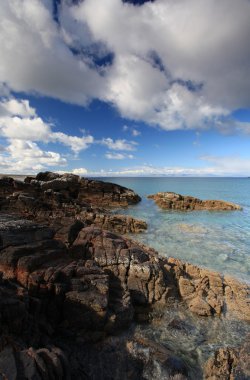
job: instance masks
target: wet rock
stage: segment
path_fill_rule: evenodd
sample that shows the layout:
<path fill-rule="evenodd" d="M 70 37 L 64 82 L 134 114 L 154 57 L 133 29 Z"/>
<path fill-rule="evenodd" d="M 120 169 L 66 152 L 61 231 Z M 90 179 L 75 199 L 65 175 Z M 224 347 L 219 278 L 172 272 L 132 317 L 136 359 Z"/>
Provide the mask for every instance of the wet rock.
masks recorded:
<path fill-rule="evenodd" d="M 149 195 L 148 198 L 155 200 L 156 204 L 160 207 L 164 209 L 179 210 L 189 211 L 198 210 L 221 211 L 242 210 L 241 206 L 233 203 L 220 200 L 203 200 L 190 196 L 184 196 L 176 193 L 170 192 L 160 192 L 153 195 Z"/>
<path fill-rule="evenodd" d="M 250 378 L 250 337 L 248 336 L 245 342 L 242 347 L 238 348 L 232 348 L 228 347 L 217 350 L 214 354 L 206 363 L 204 367 L 204 379 L 209 380 L 219 379 L 224 380 L 241 380 L 239 379 L 246 380 Z"/>
<path fill-rule="evenodd" d="M 140 359 L 143 363 L 143 377 L 148 380 L 155 379 L 163 379 L 188 380 L 188 369 L 184 362 L 179 358 L 174 355 L 171 351 L 162 345 L 156 343 L 145 338 L 137 337 L 132 341 L 127 343 L 128 350 L 132 357 Z"/>

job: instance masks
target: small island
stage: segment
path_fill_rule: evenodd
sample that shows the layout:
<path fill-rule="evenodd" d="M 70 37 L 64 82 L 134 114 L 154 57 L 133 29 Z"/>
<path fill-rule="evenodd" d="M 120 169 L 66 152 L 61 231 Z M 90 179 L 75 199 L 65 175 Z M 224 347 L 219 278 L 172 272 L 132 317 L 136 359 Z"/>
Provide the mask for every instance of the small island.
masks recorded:
<path fill-rule="evenodd" d="M 153 195 L 149 195 L 148 198 L 154 200 L 157 205 L 163 209 L 175 210 L 190 211 L 198 210 L 217 211 L 223 211 L 242 210 L 242 207 L 238 205 L 233 203 L 220 200 L 203 200 L 188 195 L 188 196 L 183 195 L 172 192 L 160 192 Z"/>

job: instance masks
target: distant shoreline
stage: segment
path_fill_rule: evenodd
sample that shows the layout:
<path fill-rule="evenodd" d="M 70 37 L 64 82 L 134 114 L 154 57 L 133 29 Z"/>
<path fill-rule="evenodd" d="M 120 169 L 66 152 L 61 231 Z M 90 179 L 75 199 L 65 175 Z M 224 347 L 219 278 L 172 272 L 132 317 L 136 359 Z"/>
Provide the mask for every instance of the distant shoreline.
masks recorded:
<path fill-rule="evenodd" d="M 79 175 L 80 177 L 91 178 L 96 179 L 96 178 L 100 179 L 107 178 L 125 178 L 129 179 L 136 178 L 150 178 L 154 179 L 161 178 L 186 178 L 191 179 L 189 178 L 204 179 L 202 178 L 210 179 L 229 178 L 250 179 L 250 177 L 248 176 L 238 176 L 240 177 L 232 176 L 181 176 L 168 176 L 164 175 L 152 176 L 121 176 L 113 175 L 107 176 L 93 175 L 86 173 L 86 175 Z M 14 179 L 21 180 L 25 179 L 27 177 L 34 177 L 38 174 L 4 174 L 0 173 L 0 178 L 6 177 L 10 177 Z"/>

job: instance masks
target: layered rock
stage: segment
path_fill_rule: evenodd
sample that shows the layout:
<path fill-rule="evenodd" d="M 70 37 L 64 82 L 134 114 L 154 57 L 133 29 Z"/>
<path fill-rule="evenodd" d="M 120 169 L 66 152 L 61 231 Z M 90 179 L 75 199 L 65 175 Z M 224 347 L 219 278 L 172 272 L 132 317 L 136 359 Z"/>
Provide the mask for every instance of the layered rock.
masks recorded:
<path fill-rule="evenodd" d="M 150 250 L 146 251 L 131 241 L 98 228 L 91 227 L 83 228 L 69 251 L 63 243 L 53 238 L 53 233 L 50 229 L 16 217 L 11 221 L 12 216 L 1 215 L 1 231 L 2 243 L 0 251 L 0 271 L 2 275 L 0 282 L 0 317 L 1 321 L 0 373 L 8 379 L 25 377 L 29 379 L 45 379 L 56 378 L 69 379 L 76 372 L 79 379 L 85 378 L 80 373 L 81 362 L 76 361 L 75 342 L 75 336 L 81 337 L 80 352 L 84 356 L 86 351 L 96 349 L 91 345 L 86 344 L 86 339 L 92 341 L 98 337 L 98 341 L 107 334 L 120 331 L 131 324 L 135 316 L 145 315 L 149 312 L 145 309 L 161 299 L 166 291 L 165 280 L 157 259 Z M 132 379 L 143 378 L 143 372 L 144 360 L 135 357 L 134 360 L 139 362 L 139 369 Z M 66 352 L 57 346 L 63 336 L 70 338 L 64 340 L 63 348 L 66 344 Z M 128 363 L 132 353 L 125 347 Z M 11 239 L 18 232 L 12 245 Z M 71 359 L 74 363 L 71 369 Z M 74 343 L 72 348 L 71 338 Z"/>
<path fill-rule="evenodd" d="M 149 195 L 148 198 L 153 199 L 158 206 L 164 209 L 175 210 L 182 210 L 186 211 L 201 210 L 217 211 L 221 211 L 242 210 L 241 206 L 233 203 L 220 200 L 203 200 L 190 196 L 186 196 L 182 195 L 172 192 L 160 192 L 153 195 Z"/>
<path fill-rule="evenodd" d="M 174 259 L 163 259 L 153 250 L 131 240 L 94 226 L 80 228 L 69 249 L 61 241 L 53 238 L 53 232 L 50 228 L 38 225 L 26 220 L 1 215 L 1 228 L 0 271 L 3 277 L 0 283 L 0 316 L 1 320 L 0 373 L 7 377 L 20 379 L 24 376 L 29 379 L 72 378 L 83 379 L 82 365 L 88 369 L 88 376 L 93 379 L 98 378 L 98 369 L 94 369 L 97 361 L 105 374 L 101 379 L 108 378 L 116 368 L 120 379 L 127 366 L 131 366 L 131 379 L 158 378 L 170 376 L 182 379 L 189 378 L 189 370 L 185 363 L 171 351 L 151 341 L 136 338 L 133 334 L 116 339 L 116 344 L 104 336 L 118 332 L 132 325 L 134 321 L 149 321 L 152 310 L 156 307 L 162 310 L 172 304 L 173 300 L 184 301 L 193 312 L 199 315 L 206 316 L 223 313 L 245 319 L 249 317 L 247 293 L 250 289 L 239 283 Z M 103 360 L 111 360 L 114 364 L 110 371 L 103 367 Z M 120 366 L 116 361 L 121 359 Z"/>
<path fill-rule="evenodd" d="M 155 316 L 161 316 L 167 308 L 172 308 L 174 304 L 180 305 L 191 315 L 206 317 L 218 316 L 246 321 L 250 321 L 249 296 L 249 286 L 228 277 L 188 264 L 176 259 L 160 257 L 154 250 L 116 233 L 139 232 L 146 228 L 145 223 L 123 215 L 113 214 L 99 206 L 111 199 L 111 206 L 128 204 L 137 198 L 129 190 L 117 189 L 114 185 L 85 180 L 73 175 L 61 175 L 48 172 L 40 174 L 35 178 L 29 177 L 23 182 L 7 178 L 0 180 L 0 286 L 0 378 L 9 379 L 99 379 L 139 380 L 152 379 L 184 379 L 201 378 L 201 370 L 196 362 L 197 369 L 192 371 L 188 362 L 174 350 L 142 336 L 134 334 L 134 328 L 138 322 L 148 322 Z M 226 379 L 249 378 L 249 369 L 247 365 L 249 348 L 247 344 L 240 348 L 223 347 L 213 354 L 205 366 L 204 375 L 206 379 Z M 178 329 L 178 322 L 172 321 Z M 9 214 L 2 214 L 5 209 Z M 106 189 L 101 192 L 102 185 Z"/>
<path fill-rule="evenodd" d="M 41 190 L 65 191 L 65 195 L 75 199 L 81 202 L 85 202 L 89 204 L 94 204 L 95 206 L 116 207 L 122 206 L 125 207 L 129 205 L 138 203 L 141 199 L 133 190 L 125 188 L 125 187 L 111 183 L 100 181 L 83 178 L 72 174 L 65 174 L 61 175 L 49 172 L 45 172 L 43 173 L 39 173 L 33 180 L 30 176 L 25 182 L 28 182 L 32 185 L 40 186 Z"/>
<path fill-rule="evenodd" d="M 16 213 L 25 217 L 53 227 L 58 231 L 58 236 L 66 243 L 71 243 L 72 239 L 72 230 L 76 231 L 79 226 L 94 225 L 116 232 L 124 234 L 129 233 L 136 233 L 144 231 L 148 226 L 145 222 L 128 216 L 115 214 L 102 207 L 123 207 L 140 201 L 140 197 L 132 191 L 121 186 L 98 181 L 90 180 L 81 178 L 75 175 L 69 174 L 60 175 L 52 172 L 45 172 L 37 174 L 36 178 L 30 177 L 25 178 L 24 182 L 18 181 L 11 178 L 4 178 L 0 179 L 0 211 L 7 212 Z"/>

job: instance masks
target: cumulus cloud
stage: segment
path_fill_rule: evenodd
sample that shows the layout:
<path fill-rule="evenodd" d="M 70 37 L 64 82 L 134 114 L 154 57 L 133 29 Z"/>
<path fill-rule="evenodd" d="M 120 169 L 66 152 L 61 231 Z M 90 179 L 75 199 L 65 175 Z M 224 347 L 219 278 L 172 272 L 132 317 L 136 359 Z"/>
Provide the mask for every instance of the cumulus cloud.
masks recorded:
<path fill-rule="evenodd" d="M 1 157 L 1 161 L 0 168 L 1 172 L 16 173 L 33 173 L 48 167 L 65 166 L 67 163 L 66 159 L 59 154 L 51 151 L 44 151 L 39 148 L 37 144 L 31 141 L 25 141 L 16 139 L 12 139 L 6 150 L 7 155 Z"/>
<path fill-rule="evenodd" d="M 221 116 L 230 115 L 231 111 L 237 108 L 249 106 L 249 79 L 250 69 L 249 65 L 250 53 L 248 38 L 250 31 L 250 4 L 248 0 L 229 0 L 202 2 L 198 0 L 182 0 L 174 2 L 169 0 L 160 0 L 138 7 L 115 0 L 87 0 L 71 8 L 71 14 L 78 22 L 88 26 L 94 40 L 103 42 L 115 55 L 115 60 L 107 74 L 108 90 L 104 97 L 117 107 L 123 116 L 136 120 L 143 120 L 149 123 L 158 125 L 165 129 L 198 128 L 213 126 L 220 127 L 216 122 Z"/>
<path fill-rule="evenodd" d="M 105 155 L 106 158 L 108 159 L 117 160 L 132 159 L 135 157 L 131 154 L 119 153 L 107 152 Z"/>
<path fill-rule="evenodd" d="M 2 2 L 0 10 L 0 49 L 1 53 L 0 72 L 0 81 L 4 82 L 12 89 L 16 91 L 34 91 L 45 95 L 80 104 L 86 104 L 91 98 L 100 96 L 104 88 L 103 80 L 97 71 L 93 70 L 82 60 L 76 58 L 65 42 L 61 31 L 53 18 L 50 2 L 39 0 L 23 0 L 11 0 Z"/>
<path fill-rule="evenodd" d="M 45 122 L 36 114 L 36 110 L 32 108 L 27 100 L 19 100 L 12 98 L 12 99 L 0 101 L 0 111 L 2 108 L 2 113 L 0 113 L 0 135 L 9 139 L 14 139 L 49 142 L 59 142 L 71 148 L 76 153 L 86 148 L 95 141 L 93 136 L 89 135 L 80 137 L 76 136 L 71 136 L 61 132 L 53 132 L 52 125 Z"/>
<path fill-rule="evenodd" d="M 73 174 L 80 175 L 86 175 L 88 172 L 86 168 L 82 168 L 82 167 L 80 168 L 75 168 L 72 172 Z"/>
<path fill-rule="evenodd" d="M 85 105 L 95 98 L 105 101 L 117 108 L 122 116 L 134 120 L 140 120 L 167 130 L 215 127 L 225 129 L 225 123 L 234 125 L 229 115 L 237 108 L 250 107 L 249 97 L 250 85 L 250 47 L 249 43 L 250 25 L 250 0 L 223 0 L 219 1 L 181 0 L 158 0 L 146 3 L 139 7 L 117 0 L 86 0 L 82 2 L 62 1 L 58 9 L 57 22 L 53 19 L 51 2 L 39 0 L 11 0 L 1 3 L 0 16 L 0 49 L 1 53 L 0 72 L 1 91 L 6 91 L 6 84 L 11 90 L 38 93 L 73 103 Z M 245 130 L 245 126 L 237 126 L 236 131 Z M 20 105 L 25 113 L 25 104 Z"/>
<path fill-rule="evenodd" d="M 4 111 L 3 114 L 14 116 L 27 117 L 37 116 L 36 115 L 35 109 L 30 106 L 28 101 L 26 100 L 18 100 L 13 98 L 11 99 L 6 99 L 1 102 L 1 109 Z"/>
<path fill-rule="evenodd" d="M 59 143 L 68 147 L 76 154 L 85 149 L 94 142 L 93 136 L 89 135 L 79 137 L 65 134 L 65 133 L 53 131 L 53 126 L 47 123 L 37 115 L 36 110 L 30 106 L 29 101 L 25 100 L 18 100 L 12 97 L 8 99 L 4 98 L 0 103 L 0 136 L 6 140 L 6 147 L 0 148 L 0 155 L 1 161 L 0 170 L 4 172 L 17 173 L 33 172 L 39 170 L 49 167 L 65 166 L 67 163 L 66 159 L 56 152 L 43 150 L 39 147 L 38 143 Z"/>
<path fill-rule="evenodd" d="M 124 139 L 120 139 L 114 140 L 111 138 L 103 138 L 100 142 L 100 144 L 107 146 L 110 150 L 132 151 L 136 150 L 137 143 L 133 141 L 128 141 Z"/>

